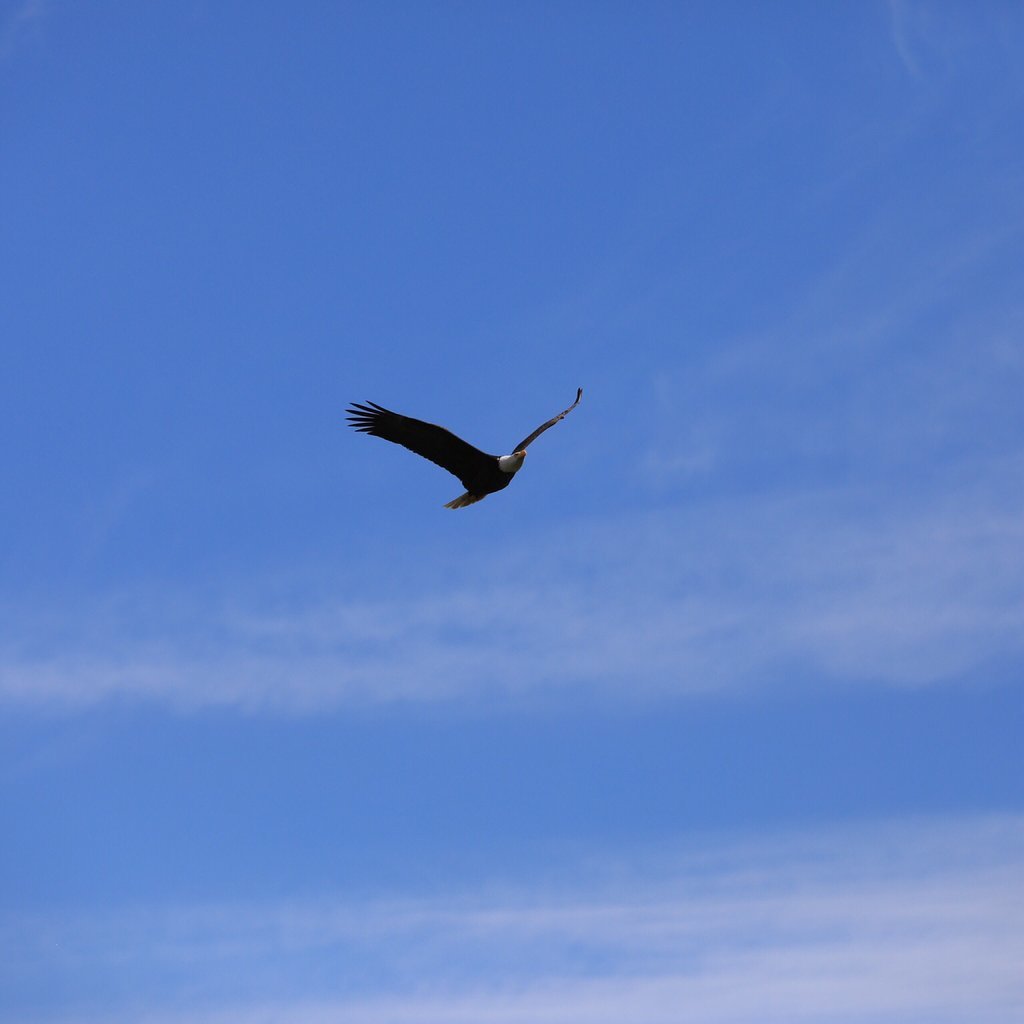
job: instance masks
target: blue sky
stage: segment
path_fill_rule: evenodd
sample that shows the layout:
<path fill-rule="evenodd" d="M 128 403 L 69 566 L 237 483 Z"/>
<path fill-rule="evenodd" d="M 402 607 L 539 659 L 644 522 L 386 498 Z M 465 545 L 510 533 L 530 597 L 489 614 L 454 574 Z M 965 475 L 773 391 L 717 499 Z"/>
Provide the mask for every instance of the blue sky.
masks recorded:
<path fill-rule="evenodd" d="M 1008 3 L 305 4 L 0 1 L 0 339 L 0 466 L 0 1017 L 30 1022 L 183 1024 L 766 1022 L 1007 1024 L 1024 1013 L 1024 358 L 1024 10 Z M 446 425 L 487 451 L 502 452 L 571 400 L 582 385 L 582 405 L 535 444 L 513 487 L 463 511 L 441 507 L 463 489 L 435 465 L 345 427 L 344 405 L 366 399 Z"/>

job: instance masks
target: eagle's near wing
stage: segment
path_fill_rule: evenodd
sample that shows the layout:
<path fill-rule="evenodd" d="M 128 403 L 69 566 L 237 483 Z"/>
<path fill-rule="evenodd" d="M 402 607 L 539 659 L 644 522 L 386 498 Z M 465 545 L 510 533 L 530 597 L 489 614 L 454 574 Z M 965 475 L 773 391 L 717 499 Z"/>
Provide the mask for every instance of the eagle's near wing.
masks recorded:
<path fill-rule="evenodd" d="M 472 481 L 482 472 L 492 468 L 495 458 L 477 449 L 443 427 L 392 412 L 370 401 L 365 404 L 353 403 L 347 411 L 347 418 L 356 430 L 399 444 L 442 467 L 460 479 L 467 490 L 471 489 Z"/>
<path fill-rule="evenodd" d="M 530 434 L 513 449 L 514 452 L 522 451 L 545 431 L 561 420 L 579 404 L 582 394 L 582 388 L 578 388 L 578 392 L 575 400 L 569 407 L 546 422 Z"/>

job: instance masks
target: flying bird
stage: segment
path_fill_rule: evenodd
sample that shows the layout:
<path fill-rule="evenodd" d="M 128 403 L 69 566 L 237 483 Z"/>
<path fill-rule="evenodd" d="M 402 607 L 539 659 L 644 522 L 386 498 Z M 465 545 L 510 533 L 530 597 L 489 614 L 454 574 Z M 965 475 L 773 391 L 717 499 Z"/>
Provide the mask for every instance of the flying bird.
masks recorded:
<path fill-rule="evenodd" d="M 512 454 L 499 456 L 484 453 L 443 427 L 392 412 L 374 403 L 353 403 L 346 411 L 349 422 L 357 430 L 401 445 L 447 470 L 458 478 L 466 489 L 465 493 L 447 503 L 444 507 L 454 509 L 461 508 L 479 501 L 488 495 L 507 487 L 524 463 L 527 447 L 543 433 L 561 420 L 579 404 L 583 391 L 579 388 L 574 402 L 569 407 L 540 426 L 514 447 Z"/>

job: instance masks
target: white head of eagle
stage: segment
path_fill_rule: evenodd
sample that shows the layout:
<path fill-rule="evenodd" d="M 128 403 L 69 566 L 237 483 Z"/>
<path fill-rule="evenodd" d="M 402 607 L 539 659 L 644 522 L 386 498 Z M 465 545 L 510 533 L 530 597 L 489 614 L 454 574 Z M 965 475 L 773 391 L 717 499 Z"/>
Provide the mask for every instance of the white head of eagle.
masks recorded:
<path fill-rule="evenodd" d="M 525 450 L 519 450 L 510 455 L 506 455 L 498 457 L 498 463 L 499 469 L 503 472 L 511 475 L 516 473 L 522 466 L 527 454 Z"/>

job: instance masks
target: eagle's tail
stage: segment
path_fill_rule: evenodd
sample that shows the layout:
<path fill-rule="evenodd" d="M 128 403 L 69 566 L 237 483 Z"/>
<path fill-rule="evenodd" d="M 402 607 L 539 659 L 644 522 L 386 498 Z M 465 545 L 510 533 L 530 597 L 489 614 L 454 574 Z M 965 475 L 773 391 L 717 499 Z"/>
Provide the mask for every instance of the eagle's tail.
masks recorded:
<path fill-rule="evenodd" d="M 468 506 L 483 499 L 487 495 L 475 495 L 468 491 L 444 505 L 445 508 L 456 509 Z"/>

